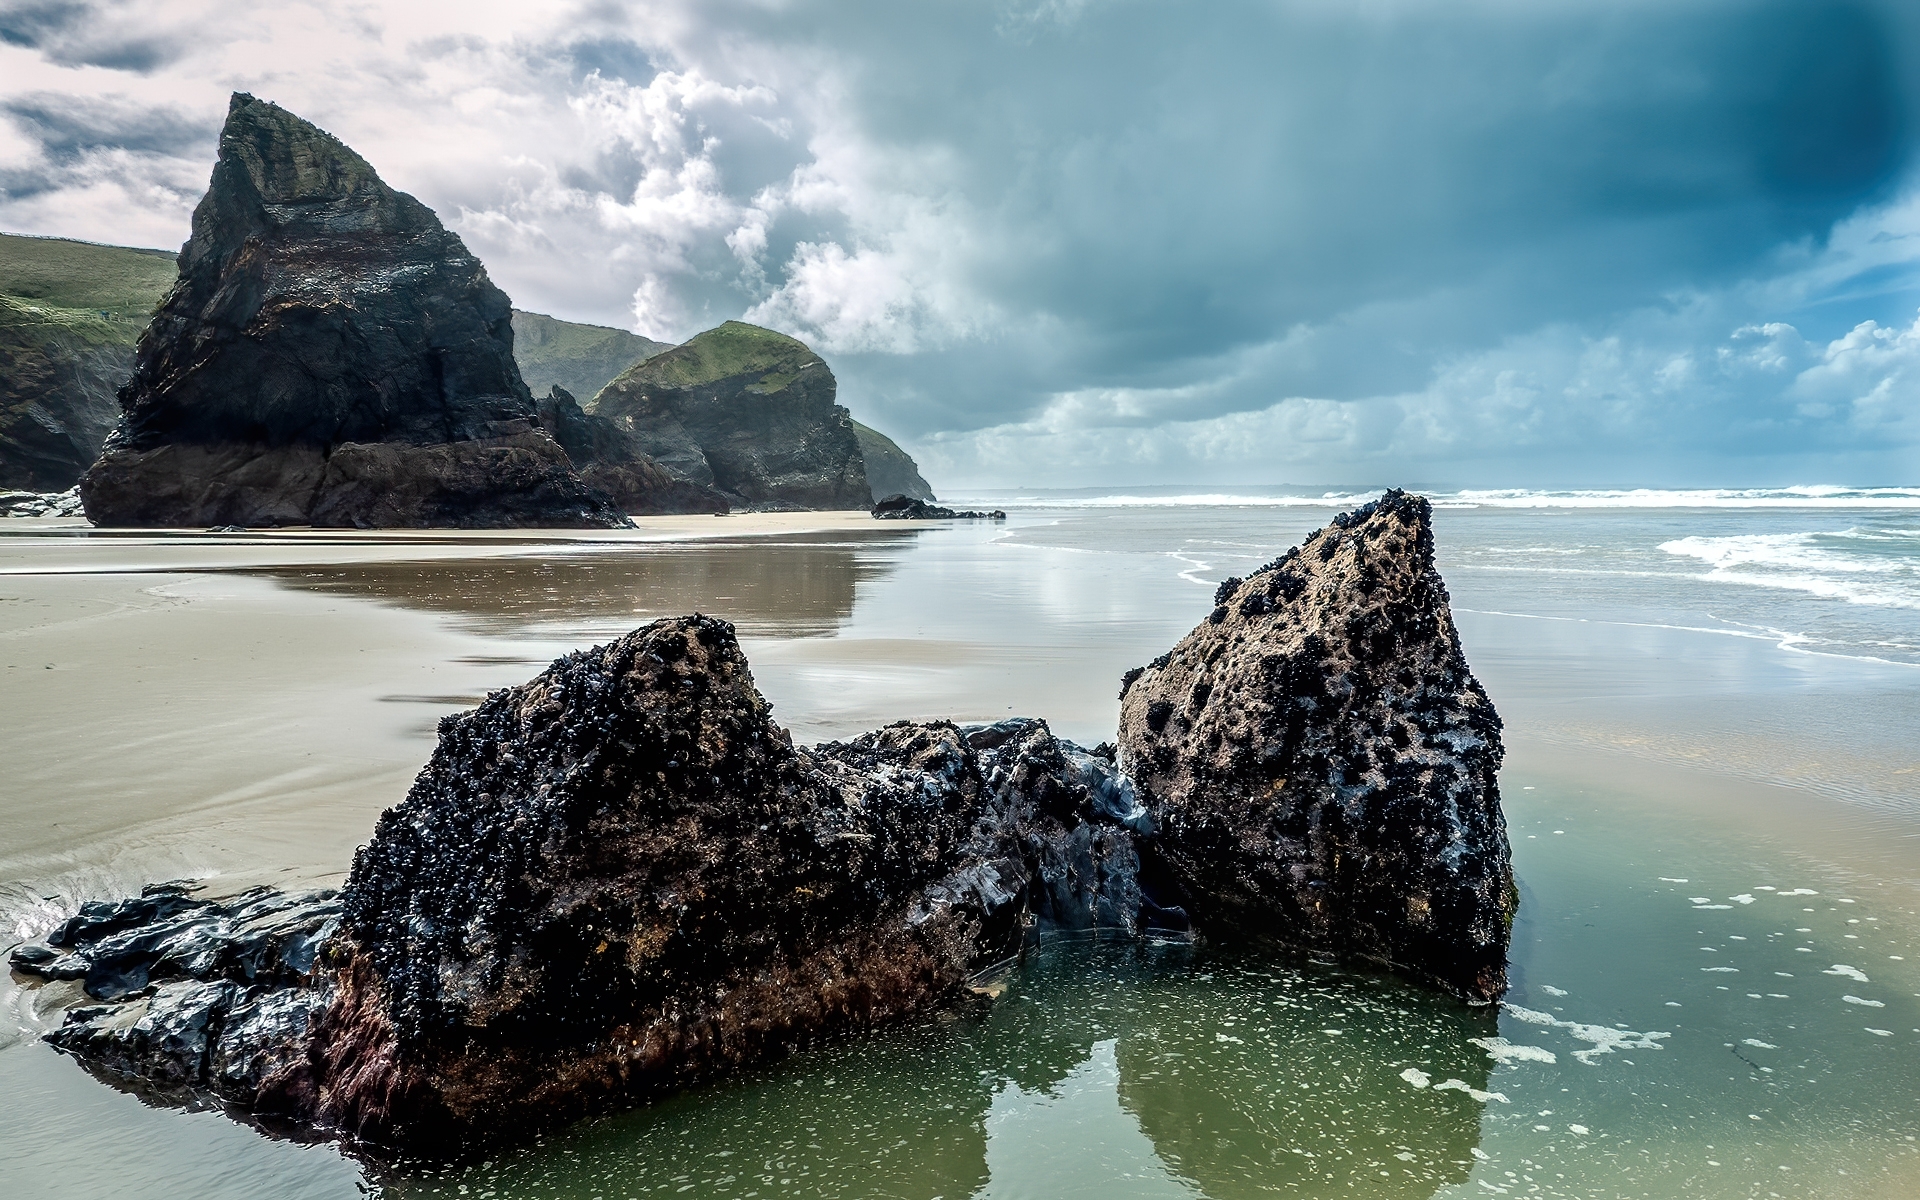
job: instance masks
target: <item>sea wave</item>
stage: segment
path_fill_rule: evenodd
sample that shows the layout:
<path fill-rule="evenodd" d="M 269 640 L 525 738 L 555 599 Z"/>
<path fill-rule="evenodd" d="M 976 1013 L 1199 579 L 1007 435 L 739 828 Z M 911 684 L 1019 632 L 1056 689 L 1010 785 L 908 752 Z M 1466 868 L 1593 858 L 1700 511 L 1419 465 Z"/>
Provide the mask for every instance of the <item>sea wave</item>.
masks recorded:
<path fill-rule="evenodd" d="M 1658 509 L 1662 508 L 1793 509 L 1920 509 L 1920 487 L 1856 487 L 1836 485 L 1800 485 L 1769 489 L 1602 489 L 1574 490 L 1490 489 L 1424 493 L 1437 507 L 1449 509 L 1495 508 L 1500 509 Z M 1171 490 L 1101 493 L 1091 491 L 987 493 L 958 502 L 1040 509 L 1075 508 L 1261 507 L 1350 508 L 1378 497 L 1379 491 L 1332 491 L 1316 494 L 1300 489 L 1253 489 L 1182 492 Z"/>
<path fill-rule="evenodd" d="M 1695 559 L 1710 568 L 1701 579 L 1800 592 L 1819 597 L 1878 607 L 1920 609 L 1920 530 L 1857 527 L 1833 532 L 1801 532 L 1684 537 L 1661 543 L 1659 549 L 1673 556 Z"/>
<path fill-rule="evenodd" d="M 1439 507 L 1556 508 L 1872 508 L 1920 509 L 1920 487 L 1853 487 L 1834 485 L 1799 485 L 1774 489 L 1615 489 L 1539 491 L 1519 489 L 1438 493 L 1429 497 Z"/>

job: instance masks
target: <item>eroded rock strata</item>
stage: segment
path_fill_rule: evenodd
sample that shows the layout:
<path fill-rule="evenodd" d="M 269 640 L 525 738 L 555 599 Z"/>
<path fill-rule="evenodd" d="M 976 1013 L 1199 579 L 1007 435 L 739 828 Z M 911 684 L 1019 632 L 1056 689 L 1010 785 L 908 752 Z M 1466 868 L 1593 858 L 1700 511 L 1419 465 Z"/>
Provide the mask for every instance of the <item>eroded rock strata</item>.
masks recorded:
<path fill-rule="evenodd" d="M 1120 748 L 1081 749 L 1029 718 L 982 726 L 902 722 L 848 741 L 798 748 L 775 722 L 727 622 L 698 616 L 659 620 L 613 643 L 562 658 L 540 676 L 442 722 L 437 749 L 404 802 L 384 814 L 338 897 L 255 893 L 218 905 L 165 885 L 119 905 L 92 904 L 44 945 L 15 951 L 16 970 L 83 981 L 97 1003 L 73 1009 L 51 1041 L 100 1069 L 421 1154 L 454 1151 L 493 1130 L 525 1130 L 655 1096 L 808 1043 L 963 999 L 973 978 L 1047 931 L 1263 938 L 1323 948 L 1416 972 L 1476 1000 L 1500 993 L 1512 888 L 1497 792 L 1498 720 L 1462 660 L 1433 561 L 1425 501 L 1392 492 L 1251 577 L 1222 584 L 1214 613 L 1160 662 L 1127 678 Z"/>
<path fill-rule="evenodd" d="M 22 946 L 11 956 L 14 969 L 43 978 L 78 980 L 93 1003 L 70 1009 L 65 1022 L 47 1041 L 95 1067 L 165 1088 L 202 1089 L 241 1099 L 255 1096 L 265 1080 L 288 1068 L 303 1051 L 311 1018 L 326 1006 L 333 992 L 326 975 L 315 971 L 316 957 L 338 927 L 339 903 L 330 891 L 295 896 L 260 887 L 223 902 L 197 898 L 191 886 L 160 883 L 125 901 L 87 903 L 41 945 Z"/>
<path fill-rule="evenodd" d="M 1249 577 L 1221 583 L 1210 616 L 1166 655 L 1125 677 L 1119 757 L 1159 828 L 1149 852 L 1206 928 L 1239 931 L 1369 959 L 1430 978 L 1471 999 L 1493 999 L 1505 990 L 1508 934 L 1516 900 L 1496 775 L 1503 755 L 1500 719 L 1466 662 L 1434 558 L 1430 508 L 1426 499 L 1395 490 L 1333 522 Z"/>
<path fill-rule="evenodd" d="M 509 302 L 480 264 L 424 204 L 385 185 L 367 162 L 330 135 L 274 105 L 237 93 L 232 100 L 210 186 L 194 213 L 192 236 L 179 255 L 179 276 L 140 339 L 132 376 L 119 393 L 124 417 L 80 485 L 89 518 L 99 524 L 146 526 L 614 526 L 625 519 L 606 496 L 586 486 L 538 422 L 535 404 L 514 363 Z"/>

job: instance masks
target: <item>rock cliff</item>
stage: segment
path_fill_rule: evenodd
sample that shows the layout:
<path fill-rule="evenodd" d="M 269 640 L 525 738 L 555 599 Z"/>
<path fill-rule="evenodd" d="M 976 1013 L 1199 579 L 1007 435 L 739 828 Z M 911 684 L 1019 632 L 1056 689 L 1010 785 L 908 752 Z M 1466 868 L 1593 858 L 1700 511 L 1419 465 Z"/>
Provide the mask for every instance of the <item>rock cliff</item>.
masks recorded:
<path fill-rule="evenodd" d="M 1222 582 L 1211 615 L 1167 654 L 1123 681 L 1120 759 L 1160 830 L 1148 852 L 1201 924 L 1372 960 L 1430 978 L 1471 999 L 1490 1000 L 1504 992 L 1507 941 L 1516 899 L 1496 775 L 1503 755 L 1500 719 L 1465 660 L 1434 559 L 1430 507 L 1422 497 L 1391 490 L 1374 503 L 1344 515 L 1250 577 Z"/>
<path fill-rule="evenodd" d="M 177 526 L 317 524 L 351 526 L 612 526 L 625 520 L 608 499 L 583 485 L 559 447 L 537 426 L 534 402 L 513 361 L 509 303 L 461 242 L 423 204 L 383 183 L 368 163 L 336 139 L 272 104 L 238 93 L 232 100 L 209 190 L 195 211 L 192 237 L 179 254 L 179 278 L 141 337 L 133 375 L 119 395 L 125 416 L 81 484 L 89 518 L 100 524 Z"/>
<path fill-rule="evenodd" d="M 564 321 L 550 316 L 516 310 L 512 314 L 515 359 L 530 390 L 537 398 L 556 386 L 590 401 L 605 385 L 636 364 L 672 348 L 671 344 L 655 341 L 621 329 Z"/>
<path fill-rule="evenodd" d="M 775 332 L 731 320 L 626 371 L 600 392 L 589 407 L 631 435 L 640 450 L 683 479 L 720 490 L 739 508 L 866 509 L 874 502 L 857 437 L 847 411 L 835 403 L 836 383 L 829 368 L 803 343 Z"/>
<path fill-rule="evenodd" d="M 611 644 L 561 658 L 540 676 L 441 723 L 437 749 L 405 800 L 382 816 L 338 897 L 255 893 L 212 905 L 165 886 L 133 900 L 88 906 L 47 944 L 14 951 L 16 971 L 82 982 L 90 997 L 49 1040 L 88 1062 L 165 1089 L 210 1091 L 229 1103 L 416 1153 L 440 1153 L 654 1096 L 827 1037 L 965 999 L 976 975 L 1051 929 L 1302 944 L 1415 972 L 1475 1001 L 1501 994 L 1514 893 L 1496 783 L 1500 722 L 1464 662 L 1436 571 L 1426 502 L 1395 491 L 1331 525 L 1250 578 L 1225 582 L 1208 619 L 1159 662 L 1126 678 L 1120 748 L 1081 749 L 1029 718 L 981 726 L 902 722 L 848 741 L 798 748 L 774 721 L 728 623 L 699 616 L 661 619 Z"/>
<path fill-rule="evenodd" d="M 639 449 L 634 438 L 605 416 L 584 412 L 572 394 L 555 384 L 539 405 L 540 426 L 564 449 L 572 465 L 588 485 L 608 495 L 628 515 L 645 515 L 679 513 L 727 513 L 731 507 L 726 497 L 714 488 L 698 484 L 670 472 Z"/>
<path fill-rule="evenodd" d="M 66 240 L 0 234 L 0 487 L 53 493 L 72 487 L 98 455 L 101 444 L 122 417 L 116 393 L 131 373 L 137 337 L 174 275 L 172 256 L 163 252 L 104 246 Z"/>
<path fill-rule="evenodd" d="M 873 501 L 877 503 L 891 496 L 902 495 L 912 499 L 930 502 L 936 499 L 931 487 L 921 475 L 914 460 L 887 436 L 857 421 L 852 421 L 865 466 Z"/>

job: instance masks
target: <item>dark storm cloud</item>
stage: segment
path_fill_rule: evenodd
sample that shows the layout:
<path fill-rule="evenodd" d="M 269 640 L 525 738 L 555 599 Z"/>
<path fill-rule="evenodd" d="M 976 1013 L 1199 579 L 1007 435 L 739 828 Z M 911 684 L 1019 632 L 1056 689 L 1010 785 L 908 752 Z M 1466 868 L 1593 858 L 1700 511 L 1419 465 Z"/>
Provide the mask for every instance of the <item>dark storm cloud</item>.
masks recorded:
<path fill-rule="evenodd" d="M 149 73 L 178 59 L 186 48 L 186 39 L 175 33 L 150 33 L 137 30 L 136 6 L 126 0 L 8 0 L 0 5 L 0 42 L 39 50 L 49 61 L 65 66 L 93 66 L 141 74 Z"/>
<path fill-rule="evenodd" d="M 1367 304 L 1448 288 L 1468 290 L 1487 330 L 1505 329 L 1516 316 L 1576 319 L 1748 270 L 1783 241 L 1814 234 L 1887 190 L 1906 162 L 1905 117 L 1883 28 L 1871 12 L 1845 5 L 1502 8 L 1478 21 L 1428 8 L 1384 20 L 1262 6 L 1089 6 L 1076 21 L 1013 46 L 968 18 L 916 33 L 909 10 L 876 4 L 835 28 L 862 48 L 854 92 L 870 137 L 904 151 L 937 143 L 965 158 L 952 183 L 1008 251 L 981 264 L 981 286 L 1012 303 L 1056 314 L 1088 339 L 1086 361 L 1124 378 L 1167 360 L 1212 354 Z M 1307 371 L 1298 383 L 1321 391 L 1338 382 Z M 1358 377 L 1339 392 L 1380 383 Z"/>
<path fill-rule="evenodd" d="M 67 165 L 89 153 L 103 149 L 119 149 L 138 154 L 179 155 L 210 153 L 218 137 L 219 121 L 207 114 L 186 114 L 170 106 L 158 107 L 121 98 L 91 98 L 43 92 L 0 101 L 0 111 L 37 142 L 45 159 L 56 166 Z"/>

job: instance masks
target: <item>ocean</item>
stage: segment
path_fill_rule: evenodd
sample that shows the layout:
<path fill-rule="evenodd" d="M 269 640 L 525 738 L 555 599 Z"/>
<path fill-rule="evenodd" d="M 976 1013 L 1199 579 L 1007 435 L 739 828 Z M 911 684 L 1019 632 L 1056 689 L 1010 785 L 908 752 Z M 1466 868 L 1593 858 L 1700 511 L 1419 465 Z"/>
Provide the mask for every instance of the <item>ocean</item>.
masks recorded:
<path fill-rule="evenodd" d="M 1920 620 L 1920 489 L 1434 493 L 1438 553 L 1467 655 L 1507 723 L 1502 789 L 1522 895 L 1507 1003 L 1490 1012 L 1333 960 L 1202 946 L 1059 941 L 1008 973 L 994 1003 L 846 1042 L 454 1168 L 368 1161 L 202 1111 L 180 1111 L 95 1079 L 36 1040 L 72 994 L 17 978 L 0 985 L 0 1147 L 20 1195 L 67 1196 L 900 1196 L 1908 1196 L 1920 1190 Z M 204 878 L 212 888 L 336 883 L 354 848 L 427 757 L 437 717 L 658 615 L 700 610 L 735 620 L 760 686 L 799 741 L 839 738 L 900 718 L 1045 716 L 1060 734 L 1092 745 L 1113 735 L 1120 674 L 1160 653 L 1204 616 L 1219 580 L 1255 569 L 1364 496 L 1275 489 L 984 492 L 947 502 L 1008 510 L 1007 522 L 899 526 L 840 516 L 658 519 L 621 534 L 120 534 L 46 521 L 1 522 L 0 945 L 42 933 L 81 901 L 167 878 Z"/>

